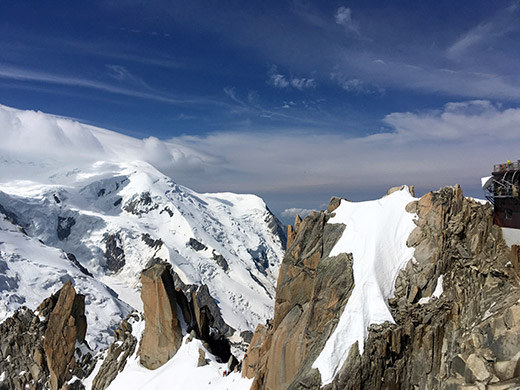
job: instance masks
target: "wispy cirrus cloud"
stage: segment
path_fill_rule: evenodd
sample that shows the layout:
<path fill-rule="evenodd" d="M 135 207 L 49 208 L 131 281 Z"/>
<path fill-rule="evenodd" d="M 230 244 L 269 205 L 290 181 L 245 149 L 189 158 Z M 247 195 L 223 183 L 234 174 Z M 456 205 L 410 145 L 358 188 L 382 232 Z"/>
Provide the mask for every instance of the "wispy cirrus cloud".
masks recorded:
<path fill-rule="evenodd" d="M 268 73 L 268 84 L 269 84 L 276 88 L 282 89 L 291 87 L 301 91 L 314 88 L 318 85 L 314 78 L 306 78 L 294 77 L 287 76 L 279 72 L 277 65 L 272 65 Z"/>
<path fill-rule="evenodd" d="M 107 64 L 106 66 L 109 71 L 109 76 L 114 79 L 121 82 L 149 89 L 151 88 L 145 81 L 140 78 L 129 72 L 127 68 L 121 65 Z"/>
<path fill-rule="evenodd" d="M 511 32 L 520 29 L 518 22 L 519 12 L 520 8 L 518 3 L 516 2 L 500 10 L 487 21 L 483 22 L 472 28 L 457 39 L 447 50 L 448 57 L 453 58 L 457 58 L 465 54 L 469 51 L 477 47 L 491 44 L 498 39 Z"/>
<path fill-rule="evenodd" d="M 122 61 L 136 64 L 140 64 L 169 69 L 184 69 L 188 68 L 193 69 L 195 65 L 193 63 L 187 64 L 186 59 L 182 59 L 177 56 L 173 57 L 167 53 L 150 47 L 141 47 L 130 40 L 123 42 L 114 43 L 114 41 L 109 39 L 91 40 L 73 39 L 69 37 L 48 35 L 44 37 L 40 34 L 36 34 L 30 31 L 23 30 L 14 30 L 4 41 L 0 43 L 3 54 L 11 54 L 18 58 L 29 56 L 33 56 L 35 52 L 43 54 L 44 53 L 59 54 L 66 52 L 72 56 L 87 56 L 90 58 L 101 58 L 108 62 Z"/>
<path fill-rule="evenodd" d="M 359 26 L 357 22 L 352 19 L 352 13 L 351 9 L 343 6 L 340 6 L 336 11 L 334 15 L 334 19 L 336 23 L 344 27 L 346 31 L 354 33 L 359 35 Z"/>
<path fill-rule="evenodd" d="M 354 77 L 349 77 L 344 74 L 340 72 L 330 72 L 330 80 L 335 82 L 345 91 L 363 94 L 382 94 L 385 92 L 384 88 L 375 85 L 371 85 L 366 83 L 358 78 Z"/>
<path fill-rule="evenodd" d="M 317 85 L 316 80 L 312 78 L 310 79 L 293 77 L 291 80 L 291 86 L 299 90 L 309 89 L 310 88 L 315 88 Z"/>
<path fill-rule="evenodd" d="M 250 123 L 249 117 L 254 117 L 267 118 L 279 120 L 287 120 L 291 121 L 304 122 L 305 118 L 289 115 L 288 113 L 284 112 L 277 108 L 270 108 L 263 105 L 260 100 L 260 97 L 257 91 L 249 91 L 241 96 L 235 87 L 226 86 L 223 90 L 224 94 L 230 99 L 232 103 L 229 107 L 231 114 L 237 116 L 247 116 L 247 122 Z"/>
<path fill-rule="evenodd" d="M 221 104 L 221 102 L 208 99 L 196 98 L 180 98 L 169 96 L 158 91 L 142 90 L 117 86 L 109 83 L 90 79 L 59 74 L 48 73 L 16 67 L 0 63 L 0 78 L 22 81 L 34 81 L 44 83 L 66 86 L 79 87 L 103 91 L 114 94 L 140 98 L 155 101 L 176 105 L 195 104 Z"/>

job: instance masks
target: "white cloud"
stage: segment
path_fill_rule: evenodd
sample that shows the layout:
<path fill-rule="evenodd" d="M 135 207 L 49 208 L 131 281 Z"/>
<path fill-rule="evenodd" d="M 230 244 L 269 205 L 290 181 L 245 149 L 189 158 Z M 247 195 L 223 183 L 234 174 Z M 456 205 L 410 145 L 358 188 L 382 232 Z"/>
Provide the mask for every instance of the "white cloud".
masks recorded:
<path fill-rule="evenodd" d="M 223 88 L 224 93 L 232 100 L 235 102 L 240 104 L 242 105 L 245 103 L 240 99 L 239 99 L 237 95 L 236 90 L 234 87 L 228 87 L 230 86 Z"/>
<path fill-rule="evenodd" d="M 390 187 L 403 184 L 412 184 L 420 188 L 433 189 L 457 183 L 478 188 L 480 178 L 488 173 L 495 162 L 520 159 L 520 107 L 506 108 L 488 101 L 451 102 L 438 110 L 423 112 L 398 112 L 387 115 L 384 119 L 387 128 L 379 133 L 358 136 L 323 131 L 275 129 L 271 132 L 221 132 L 200 136 L 184 136 L 165 141 L 152 137 L 141 140 L 37 112 L 14 110 L 0 105 L 0 155 L 24 156 L 34 162 L 40 158 L 52 159 L 61 165 L 72 164 L 77 161 L 116 160 L 143 160 L 151 163 L 178 182 L 199 191 L 228 191 L 267 194 L 296 199 L 305 195 L 321 191 L 327 200 L 332 195 L 350 198 L 352 192 L 377 192 L 380 196 Z M 13 175 L 12 169 L 0 164 L 0 176 L 2 180 Z M 289 202 L 282 210 L 292 206 Z"/>
<path fill-rule="evenodd" d="M 297 78 L 293 78 L 291 81 L 291 85 L 295 88 L 299 90 L 302 90 L 316 87 L 316 83 L 315 79 Z"/>
<path fill-rule="evenodd" d="M 381 94 L 386 91 L 382 88 L 374 85 L 370 85 L 357 78 L 350 78 L 340 72 L 330 72 L 330 79 L 335 82 L 343 89 L 346 91 L 364 94 Z"/>
<path fill-rule="evenodd" d="M 488 173 L 494 163 L 507 159 L 517 160 L 520 143 L 520 108 L 504 108 L 483 100 L 448 104 L 440 110 L 418 113 L 393 113 L 386 116 L 383 122 L 389 127 L 383 132 L 360 137 L 344 134 L 300 130 L 268 133 L 244 133 L 224 132 L 210 134 L 204 137 L 177 137 L 171 142 L 204 154 L 223 157 L 213 168 L 212 182 L 218 181 L 222 188 L 227 190 L 267 193 L 310 193 L 319 189 L 338 188 L 345 192 L 328 190 L 336 195 L 348 197 L 349 191 L 367 191 L 377 189 L 382 193 L 394 185 L 409 184 L 424 188 L 433 189 L 456 183 L 477 188 L 479 177 Z M 202 176 L 187 178 L 186 184 L 211 190 L 212 183 Z"/>
<path fill-rule="evenodd" d="M 279 72 L 277 66 L 273 65 L 270 69 L 268 73 L 268 83 L 276 88 L 282 89 L 292 87 L 301 91 L 308 89 L 315 88 L 317 85 L 315 78 L 309 78 L 289 77 Z"/>
<path fill-rule="evenodd" d="M 103 91 L 114 94 L 134 97 L 161 102 L 165 103 L 186 105 L 187 104 L 215 104 L 216 102 L 210 100 L 202 99 L 177 98 L 162 93 L 158 91 L 150 90 L 144 91 L 130 88 L 120 87 L 112 84 L 84 78 L 43 72 L 14 67 L 0 63 L 0 78 L 23 81 L 33 81 L 52 84 L 85 88 Z"/>
<path fill-rule="evenodd" d="M 109 64 L 105 66 L 109 69 L 109 75 L 116 80 L 127 83 L 147 88 L 150 88 L 148 84 L 143 80 L 137 77 L 131 73 L 124 67 L 120 65 L 115 65 Z"/>
<path fill-rule="evenodd" d="M 0 105 L 0 136 L 3 140 L 0 146 L 1 150 L 7 151 L 11 150 L 21 154 L 40 156 L 45 156 L 59 159 L 61 157 L 66 158 L 76 154 L 78 158 L 103 155 L 106 151 L 97 138 L 87 129 L 82 125 L 76 122 L 44 114 L 40 112 L 14 110 Z"/>
<path fill-rule="evenodd" d="M 124 161 L 143 160 L 174 177 L 178 171 L 187 176 L 195 172 L 210 172 L 212 165 L 221 163 L 219 158 L 179 145 L 164 142 L 154 137 L 138 139 L 80 123 L 70 119 L 28 110 L 19 110 L 0 105 L 0 138 L 4 141 L 0 142 L 0 162 L 2 158 L 10 160 L 11 164 L 0 164 L 0 180 L 11 178 L 22 179 L 27 175 L 32 175 L 36 172 L 72 167 L 101 160 L 106 161 Z M 18 161 L 29 163 L 33 167 L 29 170 L 25 164 L 12 163 Z"/>
<path fill-rule="evenodd" d="M 311 214 L 314 210 L 302 208 L 287 208 L 281 212 L 281 216 L 285 218 L 295 218 L 298 214 L 302 219 Z"/>
<path fill-rule="evenodd" d="M 274 87 L 279 88 L 285 88 L 289 86 L 291 84 L 287 80 L 284 75 L 276 73 L 277 74 L 271 74 L 270 77 L 270 82 Z"/>
<path fill-rule="evenodd" d="M 260 97 L 259 93 L 256 91 L 249 91 L 247 95 L 247 99 L 250 104 L 258 104 Z"/>
<path fill-rule="evenodd" d="M 519 29 L 518 20 L 518 12 L 519 6 L 517 2 L 513 4 L 499 11 L 486 22 L 480 24 L 468 31 L 460 37 L 448 48 L 447 53 L 448 57 L 455 58 L 462 56 L 472 49 L 479 46 L 490 44 L 497 39 L 502 37 L 506 34 Z"/>
<path fill-rule="evenodd" d="M 358 23 L 352 19 L 352 13 L 351 9 L 343 6 L 340 6 L 336 11 L 334 18 L 336 23 L 344 27 L 348 31 L 356 33 L 359 33 Z"/>
<path fill-rule="evenodd" d="M 485 100 L 476 100 L 464 102 L 450 103 L 445 105 L 444 110 L 428 112 L 419 114 L 406 112 L 402 113 L 393 113 L 386 116 L 384 122 L 393 127 L 401 138 L 417 140 L 482 140 L 486 139 L 490 141 L 518 140 L 520 136 L 520 109 L 516 108 L 508 109 L 503 109 L 498 105 Z"/>

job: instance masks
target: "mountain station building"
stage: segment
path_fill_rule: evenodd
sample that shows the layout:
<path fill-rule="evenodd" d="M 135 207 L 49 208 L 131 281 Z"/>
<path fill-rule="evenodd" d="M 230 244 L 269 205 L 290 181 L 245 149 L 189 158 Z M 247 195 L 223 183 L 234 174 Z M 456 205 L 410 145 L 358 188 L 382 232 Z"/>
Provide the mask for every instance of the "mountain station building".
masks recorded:
<path fill-rule="evenodd" d="M 494 223 L 499 226 L 507 228 L 511 228 L 520 229 L 520 160 L 514 162 L 508 161 L 503 164 L 495 164 L 491 176 L 482 178 L 482 187 L 487 192 L 486 197 L 494 206 Z"/>

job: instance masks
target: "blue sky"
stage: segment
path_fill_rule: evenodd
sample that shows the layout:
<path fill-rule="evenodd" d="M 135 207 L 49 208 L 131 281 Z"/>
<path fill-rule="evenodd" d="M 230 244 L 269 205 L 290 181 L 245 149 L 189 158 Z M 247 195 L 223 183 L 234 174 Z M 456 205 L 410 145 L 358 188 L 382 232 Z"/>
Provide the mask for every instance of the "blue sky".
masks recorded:
<path fill-rule="evenodd" d="M 144 139 L 151 136 L 189 146 L 195 156 L 214 156 L 190 167 L 177 165 L 168 172 L 177 181 L 200 191 L 222 191 L 253 192 L 263 196 L 277 213 L 292 219 L 290 208 L 321 208 L 332 194 L 357 200 L 380 196 L 390 186 L 404 183 L 415 184 L 420 192 L 459 182 L 468 195 L 483 196 L 478 185 L 479 177 L 487 174 L 493 163 L 520 158 L 517 151 L 520 144 L 520 3 L 516 1 L 435 1 L 344 1 L 217 1 L 134 1 L 70 2 L 5 1 L 0 4 L 0 104 L 61 115 Z"/>

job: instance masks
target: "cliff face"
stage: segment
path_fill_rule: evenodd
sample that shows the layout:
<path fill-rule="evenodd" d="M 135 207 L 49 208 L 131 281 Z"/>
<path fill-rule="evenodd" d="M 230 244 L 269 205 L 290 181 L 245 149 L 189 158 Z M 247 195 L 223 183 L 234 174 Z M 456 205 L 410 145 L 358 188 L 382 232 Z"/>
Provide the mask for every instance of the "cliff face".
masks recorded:
<path fill-rule="evenodd" d="M 140 361 L 143 366 L 150 369 L 155 369 L 161 366 L 169 360 L 178 350 L 182 341 L 182 331 L 177 316 L 177 303 L 175 297 L 175 289 L 173 280 L 169 268 L 162 264 L 157 264 L 142 272 L 141 277 L 142 284 L 141 297 L 143 303 L 145 320 L 146 324 L 142 338 L 139 351 Z"/>
<path fill-rule="evenodd" d="M 511 251 L 504 243 L 500 229 L 492 224 L 492 208 L 464 197 L 460 188 L 455 186 L 428 193 L 418 200 L 408 204 L 407 211 L 417 214 L 416 227 L 408 239 L 408 245 L 415 248 L 414 257 L 400 273 L 395 284 L 395 295 L 388 302 L 395 324 L 387 322 L 372 326 L 362 348 L 357 343 L 343 352 L 349 356 L 325 389 L 452 389 L 465 388 L 518 389 L 520 385 L 520 286 Z M 329 256 L 332 248 L 342 234 L 343 225 L 326 223 L 339 203 L 333 198 L 327 211 L 311 215 L 288 230 L 288 247 L 279 275 L 274 319 L 270 325 L 258 327 L 252 340 L 244 366 L 243 375 L 254 378 L 253 389 L 319 389 L 322 383 L 320 372 L 312 366 L 336 326 L 354 287 L 353 260 L 349 254 Z"/>
<path fill-rule="evenodd" d="M 82 389 L 81 379 L 87 376 L 93 368 L 93 363 L 90 351 L 84 340 L 87 325 L 84 313 L 84 295 L 78 294 L 69 280 L 60 290 L 50 297 L 44 300 L 35 313 L 26 308 L 22 308 L 0 325 L 0 370 L 5 376 L 0 383 L 0 389 L 50 389 L 55 390 L 64 388 L 73 389 Z"/>
<path fill-rule="evenodd" d="M 259 325 L 251 342 L 243 367 L 244 375 L 250 377 L 256 376 L 253 388 L 279 389 L 287 387 L 295 378 L 300 376 L 299 372 L 309 370 L 315 358 L 320 351 L 319 346 L 325 343 L 338 320 L 341 309 L 345 305 L 353 286 L 352 263 L 351 256 L 345 254 L 335 257 L 327 257 L 333 246 L 342 234 L 344 226 L 325 223 L 330 217 L 329 211 L 311 214 L 303 221 L 297 218 L 294 228 L 289 229 L 288 240 L 291 245 L 288 249 L 280 270 L 277 290 L 274 320 L 267 326 Z"/>

